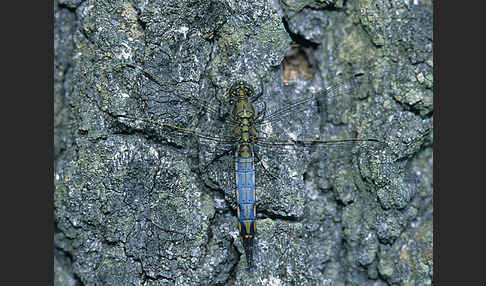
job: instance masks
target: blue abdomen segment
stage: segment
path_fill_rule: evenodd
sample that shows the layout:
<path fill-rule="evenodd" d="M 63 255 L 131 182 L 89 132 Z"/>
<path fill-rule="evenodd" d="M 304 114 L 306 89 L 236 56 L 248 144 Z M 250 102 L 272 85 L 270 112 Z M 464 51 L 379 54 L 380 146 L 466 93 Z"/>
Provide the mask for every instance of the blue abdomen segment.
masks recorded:
<path fill-rule="evenodd" d="M 248 266 L 251 267 L 251 263 L 254 243 L 254 239 L 256 234 L 256 212 L 255 181 L 254 157 L 236 157 L 236 185 L 238 226 L 242 243 L 245 250 Z"/>

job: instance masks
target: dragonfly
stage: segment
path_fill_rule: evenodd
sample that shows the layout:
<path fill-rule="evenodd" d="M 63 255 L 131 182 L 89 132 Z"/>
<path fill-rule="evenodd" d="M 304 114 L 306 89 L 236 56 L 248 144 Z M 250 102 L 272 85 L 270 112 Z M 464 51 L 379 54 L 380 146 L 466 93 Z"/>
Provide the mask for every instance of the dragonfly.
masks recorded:
<path fill-rule="evenodd" d="M 351 92 L 357 88 L 358 80 L 365 74 L 359 73 L 346 77 L 323 90 L 311 93 L 298 100 L 287 103 L 268 111 L 265 103 L 257 108 L 257 104 L 263 92 L 263 85 L 259 94 L 255 94 L 255 90 L 252 85 L 243 80 L 236 80 L 227 91 L 228 104 L 226 106 L 229 111 L 225 115 L 220 116 L 224 107 L 212 103 L 184 91 L 176 85 L 167 83 L 153 73 L 137 65 L 126 63 L 119 67 L 135 70 L 162 88 L 168 89 L 173 97 L 190 104 L 203 110 L 209 115 L 219 115 L 225 122 L 220 131 L 203 130 L 181 126 L 153 119 L 130 114 L 118 115 L 118 117 L 137 121 L 142 121 L 162 129 L 167 130 L 169 134 L 177 136 L 193 136 L 209 144 L 217 144 L 222 151 L 213 158 L 203 169 L 207 168 L 210 163 L 225 155 L 231 154 L 233 158 L 234 187 L 236 200 L 236 225 L 238 229 L 240 240 L 244 250 L 248 271 L 252 270 L 257 230 L 256 168 L 257 163 L 263 166 L 262 170 L 277 181 L 280 177 L 264 166 L 258 151 L 270 148 L 285 151 L 287 147 L 306 148 L 317 146 L 339 145 L 360 142 L 369 142 L 378 143 L 382 141 L 374 138 L 352 138 L 330 139 L 326 140 L 318 138 L 292 138 L 280 135 L 270 134 L 265 130 L 267 126 L 280 121 L 299 112 L 305 112 L 314 101 L 319 97 L 337 93 L 342 91 Z"/>

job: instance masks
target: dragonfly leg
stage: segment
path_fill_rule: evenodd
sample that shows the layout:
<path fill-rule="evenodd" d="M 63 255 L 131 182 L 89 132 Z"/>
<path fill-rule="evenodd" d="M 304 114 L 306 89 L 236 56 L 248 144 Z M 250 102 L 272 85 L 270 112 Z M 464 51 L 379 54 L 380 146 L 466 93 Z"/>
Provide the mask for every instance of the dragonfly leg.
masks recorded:
<path fill-rule="evenodd" d="M 263 121 L 266 113 L 266 107 L 267 107 L 265 102 L 263 102 L 264 108 L 263 106 L 263 110 L 258 113 L 255 118 L 256 122 L 259 124 Z"/>
<path fill-rule="evenodd" d="M 264 89 L 263 86 L 263 81 L 260 77 L 260 93 L 252 97 L 251 102 L 253 103 L 257 101 L 263 94 Z"/>
<path fill-rule="evenodd" d="M 257 162 L 258 163 L 262 166 L 266 174 L 270 176 L 274 179 L 278 180 L 278 176 L 267 169 L 258 155 L 257 152 L 254 152 L 255 157 Z"/>
<path fill-rule="evenodd" d="M 207 170 L 210 164 L 211 164 L 220 158 L 229 154 L 232 152 L 232 148 L 228 149 L 223 149 L 223 152 L 219 154 L 217 154 L 206 164 L 202 168 L 202 170 L 201 170 L 203 174 L 206 173 Z"/>

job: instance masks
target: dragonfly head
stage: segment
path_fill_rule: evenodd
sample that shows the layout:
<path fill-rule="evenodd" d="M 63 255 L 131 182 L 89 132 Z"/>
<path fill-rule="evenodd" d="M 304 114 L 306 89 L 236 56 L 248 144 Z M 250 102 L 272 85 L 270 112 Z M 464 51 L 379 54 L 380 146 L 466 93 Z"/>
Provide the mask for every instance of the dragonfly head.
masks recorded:
<path fill-rule="evenodd" d="M 252 86 L 248 83 L 244 81 L 240 80 L 233 83 L 229 91 L 230 97 L 233 102 L 235 102 L 242 99 L 247 99 L 253 96 L 254 94 L 254 90 Z"/>

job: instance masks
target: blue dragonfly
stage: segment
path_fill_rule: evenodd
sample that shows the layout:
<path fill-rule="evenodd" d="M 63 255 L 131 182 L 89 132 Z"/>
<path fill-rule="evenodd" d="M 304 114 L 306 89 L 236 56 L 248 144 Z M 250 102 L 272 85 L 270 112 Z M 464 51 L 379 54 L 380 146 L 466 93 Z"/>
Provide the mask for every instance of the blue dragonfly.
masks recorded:
<path fill-rule="evenodd" d="M 356 91 L 364 74 L 357 73 L 340 80 L 323 90 L 311 93 L 297 100 L 283 104 L 268 111 L 266 104 L 260 101 L 263 91 L 263 85 L 260 89 L 260 93 L 256 94 L 253 86 L 244 80 L 236 80 L 227 91 L 228 104 L 216 104 L 185 91 L 177 85 L 167 83 L 153 73 L 139 66 L 131 64 L 123 64 L 121 68 L 133 70 L 157 85 L 170 95 L 171 100 L 166 102 L 176 102 L 187 108 L 187 102 L 194 107 L 203 111 L 210 118 L 214 118 L 223 123 L 214 128 L 181 126 L 158 119 L 147 118 L 132 114 L 117 115 L 120 119 L 140 121 L 164 130 L 168 137 L 190 136 L 198 139 L 202 145 L 216 145 L 212 154 L 212 159 L 202 167 L 204 173 L 212 163 L 227 155 L 232 155 L 234 177 L 233 181 L 237 222 L 240 240 L 245 253 L 248 271 L 252 269 L 257 229 L 256 166 L 260 165 L 264 173 L 276 181 L 280 181 L 280 175 L 266 167 L 259 153 L 263 150 L 276 150 L 283 153 L 289 148 L 306 149 L 317 146 L 343 146 L 358 142 L 379 143 L 380 139 L 370 138 L 351 138 L 329 139 L 325 140 L 320 138 L 296 138 L 295 136 L 270 133 L 272 124 L 280 123 L 301 113 L 309 112 L 320 97 L 335 96 Z"/>

